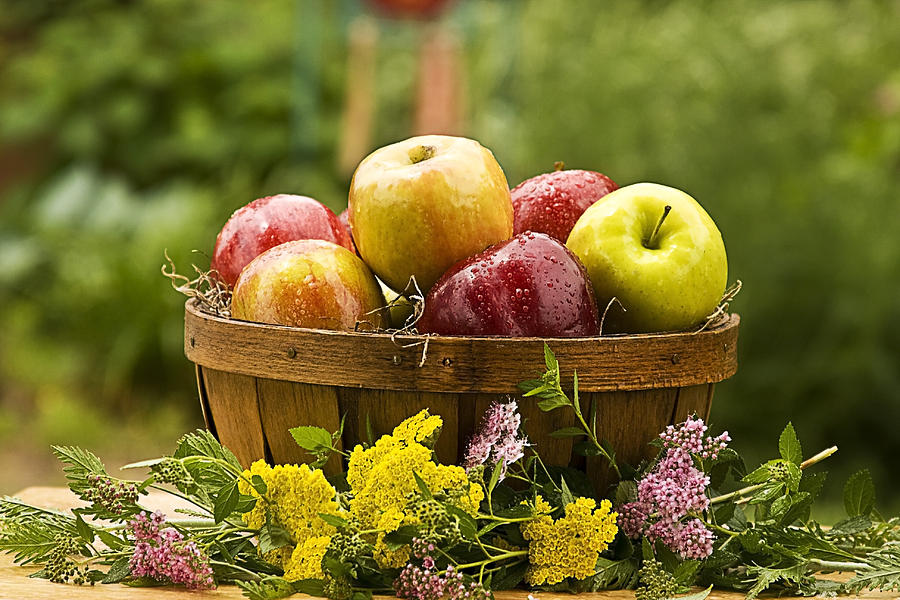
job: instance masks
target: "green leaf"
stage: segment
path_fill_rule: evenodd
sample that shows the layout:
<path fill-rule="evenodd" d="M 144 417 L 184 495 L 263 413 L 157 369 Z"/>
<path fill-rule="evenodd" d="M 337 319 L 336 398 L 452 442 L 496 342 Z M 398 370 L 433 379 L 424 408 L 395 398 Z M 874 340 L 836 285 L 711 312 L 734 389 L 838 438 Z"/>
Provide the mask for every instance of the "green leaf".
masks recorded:
<path fill-rule="evenodd" d="M 633 587 L 637 582 L 638 577 L 636 561 L 632 559 L 627 559 L 615 561 L 600 557 L 596 566 L 596 573 L 591 584 L 591 591 L 595 592 L 597 591 L 613 589 L 625 589 Z"/>
<path fill-rule="evenodd" d="M 301 447 L 311 452 L 330 450 L 332 446 L 332 437 L 330 432 L 323 428 L 312 426 L 300 426 L 289 429 L 290 432 L 297 444 Z"/>
<path fill-rule="evenodd" d="M 807 472 L 803 472 L 803 476 L 799 485 L 799 491 L 803 491 L 808 492 L 813 500 L 817 498 L 824 486 L 827 476 L 826 472 L 811 473 Z"/>
<path fill-rule="evenodd" d="M 581 410 L 579 396 L 579 391 L 578 378 L 577 371 L 573 371 L 573 396 L 572 405 L 577 415 L 581 415 Z"/>
<path fill-rule="evenodd" d="M 857 593 L 862 590 L 900 591 L 900 542 L 892 542 L 869 554 L 867 558 L 869 568 L 857 572 L 855 576 L 845 584 L 845 593 Z"/>
<path fill-rule="evenodd" d="M 559 365 L 554 353 L 550 348 L 548 344 L 545 341 L 544 346 L 544 350 L 545 364 L 547 371 L 554 372 L 559 371 Z"/>
<path fill-rule="evenodd" d="M 871 528 L 873 524 L 869 517 L 864 515 L 859 515 L 842 520 L 836 523 L 828 533 L 834 535 L 842 536 L 847 535 L 854 535 L 862 533 Z"/>
<path fill-rule="evenodd" d="M 554 395 L 554 396 L 540 400 L 537 404 L 541 411 L 545 412 L 549 412 L 558 408 L 569 406 L 571 406 L 571 403 L 567 397 L 563 395 Z"/>
<path fill-rule="evenodd" d="M 76 530 L 85 543 L 90 543 L 94 541 L 95 537 L 94 529 L 88 524 L 84 520 L 81 514 L 73 511 L 75 515 L 75 522 Z"/>
<path fill-rule="evenodd" d="M 574 503 L 575 499 L 567 484 L 564 476 L 560 476 L 561 499 L 560 497 L 562 506 L 564 507 L 572 503 Z"/>
<path fill-rule="evenodd" d="M 255 506 L 259 500 L 259 499 L 251 496 L 241 495 L 240 496 L 239 500 L 233 512 L 237 512 L 242 514 L 250 512 Z"/>
<path fill-rule="evenodd" d="M 499 477 L 501 469 L 499 464 L 495 464 L 492 470 L 490 479 L 488 485 L 488 490 L 489 494 L 494 490 L 496 486 L 499 481 Z"/>
<path fill-rule="evenodd" d="M 500 570 L 491 582 L 491 589 L 499 591 L 512 589 L 519 585 L 523 580 L 529 566 L 527 560 L 522 560 L 515 564 L 506 567 Z"/>
<path fill-rule="evenodd" d="M 318 516 L 327 523 L 337 528 L 347 527 L 348 521 L 339 516 L 325 513 L 318 513 Z"/>
<path fill-rule="evenodd" d="M 213 511 L 213 515 L 215 523 L 220 523 L 231 515 L 237 507 L 240 496 L 238 489 L 237 480 L 232 480 L 219 489 L 214 499 Z"/>
<path fill-rule="evenodd" d="M 43 562 L 56 546 L 56 537 L 59 530 L 42 523 L 30 519 L 22 521 L 12 521 L 4 523 L 4 530 L 0 540 L 0 550 L 14 554 L 14 563 L 21 565 L 25 565 L 32 562 Z"/>
<path fill-rule="evenodd" d="M 366 417 L 365 426 L 367 438 L 370 446 L 374 446 L 376 442 L 376 436 L 373 424 L 371 420 L 371 416 L 367 412 Z"/>
<path fill-rule="evenodd" d="M 251 483 L 255 490 L 261 495 L 265 495 L 268 490 L 267 484 L 260 475 L 254 474 L 251 478 Z"/>
<path fill-rule="evenodd" d="M 110 567 L 104 578 L 100 582 L 107 584 L 118 583 L 131 575 L 130 556 L 124 556 L 117 559 Z"/>
<path fill-rule="evenodd" d="M 293 582 L 292 586 L 295 592 L 297 592 L 314 596 L 325 597 L 324 590 L 325 580 L 321 579 L 306 579 L 299 581 Z"/>
<path fill-rule="evenodd" d="M 412 473 L 416 483 L 423 497 L 427 499 L 433 499 L 433 495 L 428 487 L 427 483 L 414 471 Z M 500 470 L 495 467 L 495 471 Z"/>
<path fill-rule="evenodd" d="M 157 458 L 149 459 L 132 463 L 127 464 L 121 467 L 122 470 L 132 469 L 139 468 L 148 468 L 156 465 L 161 463 L 166 460 L 167 457 L 159 457 Z"/>
<path fill-rule="evenodd" d="M 803 563 L 782 568 L 771 568 L 760 566 L 748 566 L 747 573 L 749 577 L 749 581 L 755 581 L 754 585 L 747 591 L 746 600 L 753 600 L 761 593 L 770 587 L 773 583 L 782 582 L 788 585 L 792 584 L 798 586 L 806 582 L 811 578 L 807 575 L 805 561 Z"/>
<path fill-rule="evenodd" d="M 744 483 L 753 484 L 760 484 L 769 481 L 771 477 L 771 472 L 767 465 L 762 465 L 750 473 L 745 476 L 742 480 Z"/>
<path fill-rule="evenodd" d="M 779 440 L 779 453 L 783 459 L 797 465 L 802 464 L 802 450 L 801 445 L 794 428 L 790 421 L 781 434 Z"/>
<path fill-rule="evenodd" d="M 385 544 L 389 550 L 396 550 L 411 543 L 413 538 L 418 534 L 419 527 L 414 525 L 405 525 L 392 532 L 386 534 L 383 539 Z"/>
<path fill-rule="evenodd" d="M 769 512 L 771 517 L 776 519 L 785 514 L 791 508 L 793 500 L 790 494 L 786 494 L 777 497 L 772 503 Z"/>
<path fill-rule="evenodd" d="M 573 445 L 573 452 L 581 456 L 602 456 L 602 451 L 590 440 L 583 440 Z"/>
<path fill-rule="evenodd" d="M 96 531 L 97 537 L 107 546 L 112 550 L 118 550 L 126 545 L 125 541 L 109 532 L 101 529 Z"/>
<path fill-rule="evenodd" d="M 292 544 L 292 541 L 287 530 L 275 522 L 268 520 L 266 524 L 261 529 L 258 537 L 259 547 L 259 551 L 263 555 L 273 550 Z"/>
<path fill-rule="evenodd" d="M 348 413 L 344 413 L 342 417 L 340 422 L 339 427 L 336 431 L 332 433 L 332 443 L 336 443 L 337 441 L 341 439 L 345 426 L 345 421 Z"/>
<path fill-rule="evenodd" d="M 616 486 L 615 497 L 615 504 L 617 507 L 637 499 L 637 482 L 630 480 L 623 480 Z"/>
<path fill-rule="evenodd" d="M 63 469 L 69 482 L 69 487 L 79 495 L 89 487 L 86 478 L 90 474 L 106 474 L 105 467 L 98 457 L 89 451 L 79 447 L 69 446 L 50 446 L 54 454 L 65 465 Z"/>
<path fill-rule="evenodd" d="M 443 505 L 446 511 L 451 515 L 455 516 L 459 521 L 459 530 L 463 538 L 470 540 L 474 540 L 478 535 L 478 525 L 474 518 L 468 513 L 462 509 L 450 503 L 444 503 Z"/>
<path fill-rule="evenodd" d="M 704 600 L 708 597 L 714 587 L 711 585 L 704 590 L 691 594 L 683 596 L 673 597 L 679 600 Z"/>
<path fill-rule="evenodd" d="M 854 517 L 860 515 L 868 516 L 873 511 L 875 500 L 875 488 L 870 474 L 868 470 L 863 470 L 856 473 L 850 477 L 845 485 L 843 495 L 844 504 L 848 517 Z"/>
<path fill-rule="evenodd" d="M 578 427 L 563 427 L 565 428 L 558 429 L 550 433 L 550 437 L 555 438 L 563 438 L 581 436 L 586 435 L 584 431 Z"/>
<path fill-rule="evenodd" d="M 232 452 L 224 446 L 207 430 L 199 429 L 185 435 L 179 440 L 173 458 L 184 458 L 190 456 L 204 456 L 223 460 L 236 469 L 242 470 L 240 463 Z"/>
<path fill-rule="evenodd" d="M 326 555 L 321 562 L 321 567 L 325 573 L 337 579 L 342 577 L 351 576 L 351 572 L 352 566 L 336 558 Z"/>
<path fill-rule="evenodd" d="M 655 560 L 655 556 L 652 544 L 650 542 L 646 537 L 643 537 L 641 546 L 642 550 L 642 557 L 644 561 L 648 561 Z"/>
<path fill-rule="evenodd" d="M 779 519 L 779 525 L 783 527 L 790 525 L 799 520 L 803 523 L 809 520 L 809 516 L 813 499 L 809 492 L 802 491 L 791 495 L 791 504 Z M 775 502 L 772 506 L 773 513 L 775 509 Z"/>
<path fill-rule="evenodd" d="M 261 581 L 244 581 L 238 580 L 234 582 L 241 588 L 243 596 L 253 600 L 274 600 L 287 597 L 296 593 L 296 591 L 291 583 L 281 578 L 271 577 Z"/>

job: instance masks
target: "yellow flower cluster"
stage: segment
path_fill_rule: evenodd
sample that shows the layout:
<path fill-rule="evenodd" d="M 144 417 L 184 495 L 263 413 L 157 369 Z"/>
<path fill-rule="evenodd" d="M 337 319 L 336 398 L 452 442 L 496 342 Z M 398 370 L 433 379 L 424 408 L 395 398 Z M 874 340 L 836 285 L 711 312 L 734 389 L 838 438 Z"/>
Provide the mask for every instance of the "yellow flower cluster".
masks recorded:
<path fill-rule="evenodd" d="M 421 443 L 433 437 L 443 423 L 439 416 L 430 416 L 425 410 L 406 420 L 396 427 L 391 435 L 382 436 L 373 447 L 366 449 L 356 445 L 349 459 L 347 478 L 353 494 L 349 510 L 360 522 L 362 529 L 378 529 L 383 531 L 374 538 L 376 561 L 383 567 L 402 567 L 409 559 L 409 547 L 404 547 L 394 551 L 388 549 L 383 540 L 385 532 L 394 531 L 403 525 L 418 523 L 417 517 L 406 510 L 410 495 L 419 491 L 413 473 L 417 474 L 434 494 L 455 492 L 460 496 L 458 506 L 473 515 L 484 496 L 481 487 L 469 481 L 462 467 L 436 464 L 432 459 L 432 450 Z"/>
<path fill-rule="evenodd" d="M 429 415 L 428 410 L 423 410 L 399 424 L 393 431 L 392 435 L 395 439 L 404 441 L 405 443 L 417 442 L 429 447 L 433 447 L 442 427 L 442 420 L 440 416 L 434 415 Z"/>
<path fill-rule="evenodd" d="M 554 521 L 549 515 L 543 514 L 521 526 L 523 537 L 529 541 L 529 568 L 525 579 L 529 585 L 556 584 L 568 577 L 584 579 L 594 574 L 599 553 L 606 549 L 617 533 L 616 519 L 618 514 L 611 511 L 611 503 L 604 499 L 597 509 L 595 500 L 580 497 L 565 507 L 565 516 Z M 536 512 L 541 513 L 549 510 L 549 506 L 539 495 L 536 502 Z"/>
<path fill-rule="evenodd" d="M 239 492 L 260 498 L 252 510 L 242 516 L 249 527 L 257 529 L 265 525 L 267 517 L 287 530 L 293 545 L 275 550 L 266 555 L 265 559 L 281 566 L 285 572 L 285 579 L 291 581 L 310 578 L 324 578 L 321 562 L 335 529 L 320 517 L 320 513 L 343 516 L 335 497 L 335 489 L 329 484 L 321 470 L 308 468 L 307 464 L 270 466 L 260 459 L 242 474 L 247 481 L 258 474 L 267 486 L 264 501 L 256 490 L 244 479 L 239 480 Z"/>

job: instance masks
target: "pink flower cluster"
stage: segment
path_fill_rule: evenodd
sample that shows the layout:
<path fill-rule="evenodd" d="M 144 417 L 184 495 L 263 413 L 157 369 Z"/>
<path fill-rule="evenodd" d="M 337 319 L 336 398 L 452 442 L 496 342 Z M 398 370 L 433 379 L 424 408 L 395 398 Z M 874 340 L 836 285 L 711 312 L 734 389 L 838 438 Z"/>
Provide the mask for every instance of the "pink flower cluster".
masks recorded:
<path fill-rule="evenodd" d="M 679 447 L 689 453 L 694 454 L 703 459 L 716 459 L 720 451 L 726 448 L 731 439 L 727 431 L 714 438 L 705 435 L 708 429 L 703 420 L 698 418 L 689 417 L 686 421 L 677 428 L 670 425 L 660 436 L 664 443 L 664 447 L 668 449 Z"/>
<path fill-rule="evenodd" d="M 476 582 L 465 583 L 463 574 L 455 570 L 451 564 L 442 575 L 436 569 L 435 561 L 430 557 L 426 557 L 422 562 L 422 568 L 409 564 L 403 569 L 394 584 L 397 597 L 409 600 L 487 600 L 489 596 L 487 591 Z"/>
<path fill-rule="evenodd" d="M 648 539 L 652 541 L 659 539 L 668 547 L 681 555 L 684 559 L 703 559 L 712 554 L 714 537 L 713 533 L 697 518 L 691 518 L 681 521 L 673 522 L 661 520 L 650 526 L 647 532 Z"/>
<path fill-rule="evenodd" d="M 690 418 L 677 428 L 670 426 L 660 436 L 664 444 L 665 455 L 654 468 L 638 484 L 638 500 L 622 505 L 619 509 L 618 525 L 624 533 L 634 539 L 644 535 L 651 541 L 659 540 L 684 558 L 701 559 L 712 554 L 714 535 L 700 520 L 689 515 L 702 513 L 710 506 L 706 491 L 710 478 L 694 466 L 693 455 L 703 458 L 715 459 L 731 439 L 726 432 L 715 438 L 705 435 L 707 428 L 702 419 Z"/>
<path fill-rule="evenodd" d="M 500 470 L 500 480 L 504 478 L 508 465 L 515 462 L 524 456 L 524 450 L 528 443 L 526 436 L 519 436 L 518 432 L 521 422 L 521 417 L 517 410 L 517 404 L 514 400 L 504 404 L 492 403 L 485 413 L 479 430 L 470 442 L 463 464 L 467 471 L 477 466 L 482 465 L 490 459 Z"/>
<path fill-rule="evenodd" d="M 136 543 L 130 562 L 132 577 L 147 577 L 160 581 L 168 581 L 194 589 L 207 589 L 215 587 L 212 570 L 208 558 L 203 551 L 199 549 L 194 541 L 185 542 L 182 534 L 173 528 L 162 529 L 165 519 L 163 514 L 158 511 L 148 517 L 146 512 L 139 513 L 129 524 L 134 535 Z"/>

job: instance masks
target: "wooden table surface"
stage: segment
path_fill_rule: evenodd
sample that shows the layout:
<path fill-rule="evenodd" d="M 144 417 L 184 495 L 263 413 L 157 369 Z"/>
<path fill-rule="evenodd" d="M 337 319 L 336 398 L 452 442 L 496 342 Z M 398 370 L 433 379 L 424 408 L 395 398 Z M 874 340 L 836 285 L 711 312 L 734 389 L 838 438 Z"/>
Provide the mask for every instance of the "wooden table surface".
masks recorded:
<path fill-rule="evenodd" d="M 243 598 L 240 589 L 235 586 L 223 586 L 215 590 L 199 592 L 169 587 L 143 588 L 133 588 L 117 584 L 88 586 L 60 585 L 45 580 L 29 578 L 35 567 L 19 567 L 13 564 L 11 555 L 0 554 L 0 600 L 73 599 L 88 598 L 93 599 L 134 600 L 144 598 L 154 598 L 162 600 L 202 600 L 208 598 L 236 599 Z M 27 502 L 46 507 L 65 510 L 75 507 L 79 501 L 65 488 L 47 487 L 30 487 L 14 495 Z M 182 506 L 176 498 L 162 493 L 152 493 L 144 502 L 148 507 L 170 513 L 177 507 Z M 610 591 L 580 595 L 579 600 L 634 600 L 634 593 L 630 591 Z M 496 600 L 526 600 L 527 591 L 506 591 L 495 593 Z M 896 593 L 864 593 L 859 597 L 868 600 L 900 600 Z M 741 600 L 744 596 L 737 593 L 712 591 L 709 600 Z M 572 596 L 567 594 L 536 593 L 537 600 L 571 600 Z M 300 599 L 310 597 L 299 594 L 292 597 Z"/>

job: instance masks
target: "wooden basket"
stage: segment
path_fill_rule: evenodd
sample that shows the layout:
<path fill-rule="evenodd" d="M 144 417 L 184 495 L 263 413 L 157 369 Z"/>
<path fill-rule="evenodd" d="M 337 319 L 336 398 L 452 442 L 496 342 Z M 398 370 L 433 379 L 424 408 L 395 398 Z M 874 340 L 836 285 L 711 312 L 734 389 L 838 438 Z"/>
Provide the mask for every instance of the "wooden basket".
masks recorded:
<path fill-rule="evenodd" d="M 335 432 L 343 414 L 346 420 L 342 443 L 348 449 L 367 438 L 367 421 L 376 435 L 390 432 L 397 423 L 424 408 L 443 417 L 445 426 L 435 449 L 440 462 L 456 464 L 465 452 L 466 444 L 490 402 L 518 394 L 517 384 L 542 373 L 544 340 L 536 338 L 465 337 L 430 337 L 423 362 L 424 337 L 303 329 L 230 320 L 209 315 L 188 300 L 185 315 L 185 354 L 196 366 L 200 400 L 207 427 L 246 465 L 261 457 L 278 464 L 309 461 L 311 457 L 295 443 L 287 429 L 299 425 L 316 425 Z M 580 396 L 585 412 L 593 399 L 598 400 L 598 438 L 609 440 L 621 461 L 633 464 L 653 453 L 648 444 L 666 425 L 677 423 L 694 413 L 708 418 L 714 384 L 736 373 L 739 315 L 731 315 L 722 325 L 701 332 L 558 339 L 546 340 L 560 362 L 564 387 L 571 384 L 572 370 L 578 371 Z M 604 463 L 572 454 L 573 438 L 552 438 L 549 434 L 559 428 L 576 425 L 571 409 L 542 413 L 533 399 L 521 399 L 520 409 L 528 436 L 546 463 L 584 468 L 600 490 L 610 481 Z M 333 473 L 342 467 L 335 456 L 324 469 Z"/>

